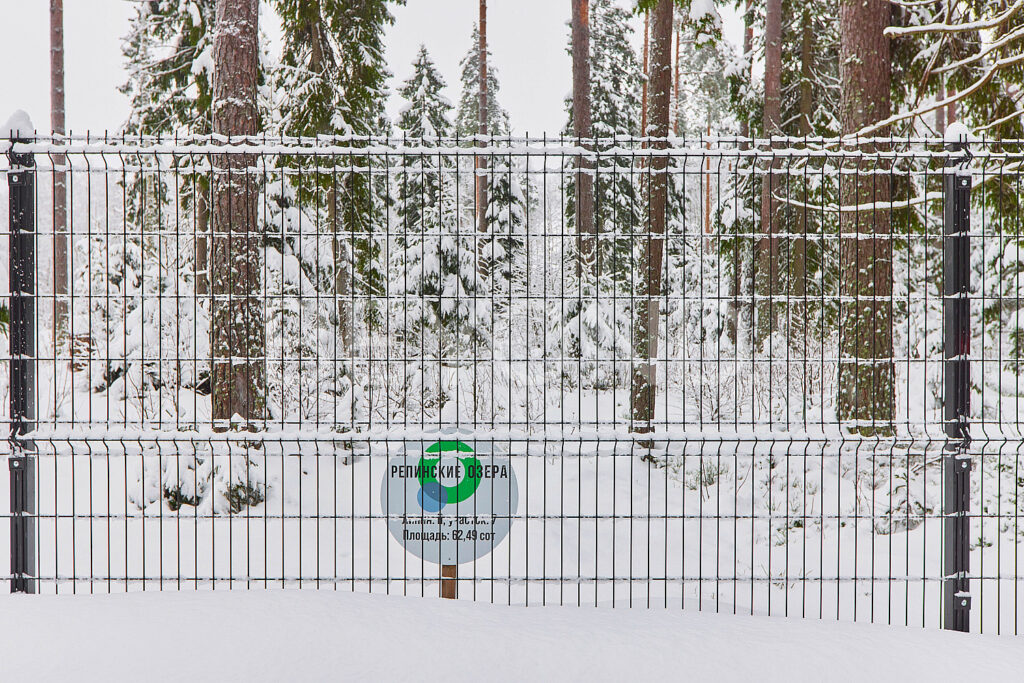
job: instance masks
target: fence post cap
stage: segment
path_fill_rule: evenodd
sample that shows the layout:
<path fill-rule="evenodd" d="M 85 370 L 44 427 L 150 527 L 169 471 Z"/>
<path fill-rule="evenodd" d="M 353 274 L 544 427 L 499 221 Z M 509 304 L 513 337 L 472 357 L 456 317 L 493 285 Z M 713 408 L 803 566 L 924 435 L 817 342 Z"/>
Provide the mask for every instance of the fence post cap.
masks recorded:
<path fill-rule="evenodd" d="M 944 134 L 944 142 L 948 144 L 953 143 L 965 144 L 972 141 L 974 137 L 968 128 L 962 122 L 954 122 L 947 127 Z"/>
<path fill-rule="evenodd" d="M 29 116 L 24 110 L 17 109 L 0 128 L 0 137 L 8 137 L 12 139 L 25 138 L 29 137 L 34 134 L 34 127 Z"/>

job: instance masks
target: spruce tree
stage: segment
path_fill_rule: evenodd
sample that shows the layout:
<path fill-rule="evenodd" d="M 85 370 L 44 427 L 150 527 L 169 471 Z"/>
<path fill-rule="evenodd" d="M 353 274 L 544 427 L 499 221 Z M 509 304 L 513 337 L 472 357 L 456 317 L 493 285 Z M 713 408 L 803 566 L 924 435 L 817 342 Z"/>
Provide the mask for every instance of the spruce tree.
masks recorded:
<path fill-rule="evenodd" d="M 479 271 L 474 223 L 460 218 L 456 197 L 456 165 L 449 156 L 427 153 L 404 157 L 396 175 L 395 241 L 389 291 L 405 293 L 405 299 L 394 304 L 390 313 L 391 326 L 407 344 L 406 356 L 439 361 L 431 364 L 413 363 L 406 369 L 406 382 L 426 408 L 444 409 L 453 398 L 449 368 L 458 365 L 451 360 L 464 355 L 473 345 L 486 342 L 488 317 L 485 280 Z M 398 90 L 405 102 L 396 123 L 411 146 L 452 136 L 451 103 L 440 93 L 446 84 L 422 45 L 413 64 L 413 73 Z"/>
<path fill-rule="evenodd" d="M 632 27 L 630 23 L 631 14 L 612 0 L 591 0 L 591 93 L 594 136 L 640 135 L 641 85 L 645 79 L 641 63 L 631 43 Z"/>
<path fill-rule="evenodd" d="M 515 157 L 511 155 L 494 154 L 489 156 L 489 184 L 487 214 L 488 234 L 482 245 L 481 252 L 498 297 L 507 292 L 511 281 L 521 272 L 523 251 L 525 244 L 526 204 L 523 186 L 522 172 Z"/>
<path fill-rule="evenodd" d="M 441 94 L 445 84 L 425 46 L 421 45 L 413 65 L 414 73 L 398 91 L 406 102 L 397 120 L 398 127 L 413 138 L 446 137 L 451 134 L 450 114 L 452 109 L 450 101 Z"/>
<path fill-rule="evenodd" d="M 476 135 L 478 131 L 479 91 L 480 72 L 479 55 L 479 29 L 474 23 L 471 46 L 460 62 L 460 72 L 461 94 L 457 108 L 455 123 L 455 131 L 461 137 Z M 487 82 L 488 96 L 487 128 L 490 136 L 509 134 L 510 126 L 508 113 L 498 104 L 499 83 L 489 48 L 487 54 L 488 78 Z"/>
<path fill-rule="evenodd" d="M 210 110 L 212 92 L 214 0 L 195 0 L 185 3 L 163 0 L 137 4 L 122 50 L 129 78 L 119 89 L 129 100 L 129 114 L 123 128 L 126 133 L 144 135 L 209 134 L 212 130 Z M 167 201 L 166 183 L 154 181 L 145 184 L 137 173 L 127 179 L 132 187 L 128 211 L 132 222 L 141 223 L 144 211 L 155 212 L 155 204 Z M 196 177 L 197 182 L 187 184 L 197 197 L 183 197 L 187 206 L 199 207 L 200 228 L 204 230 L 207 218 L 204 196 L 209 187 L 206 177 Z M 196 268 L 205 276 L 205 268 Z"/>
<path fill-rule="evenodd" d="M 383 41 L 385 29 L 393 23 L 390 4 L 403 5 L 405 0 L 274 0 L 282 24 L 284 44 L 277 85 L 282 133 L 301 135 L 332 134 L 366 136 L 381 134 L 387 93 L 386 80 L 390 75 L 384 59 Z M 382 261 L 382 233 L 386 200 L 382 187 L 375 186 L 369 173 L 353 171 L 320 176 L 331 186 L 332 200 L 322 203 L 334 211 L 327 220 L 339 226 L 338 233 L 352 236 L 335 240 L 335 289 L 343 294 L 377 297 L 384 293 L 384 265 Z M 356 154 L 340 159 L 326 159 L 327 165 L 364 166 L 373 164 L 372 158 Z M 380 319 L 370 299 L 363 311 L 350 314 L 373 325 Z M 336 313 L 344 327 L 345 310 Z M 366 143 L 358 139 L 348 143 L 356 147 Z"/>
<path fill-rule="evenodd" d="M 201 134 L 208 133 L 213 129 L 209 114 L 212 97 L 212 89 L 214 0 L 191 0 L 182 3 L 169 0 L 137 3 L 122 49 L 130 79 L 119 89 L 129 98 L 130 111 L 126 127 L 127 132 L 150 134 L 184 131 Z"/>
<path fill-rule="evenodd" d="M 111 338 L 110 324 L 139 318 L 134 325 L 123 324 L 113 335 L 126 335 L 128 349 L 134 349 L 139 324 L 146 329 L 167 331 L 172 322 L 157 320 L 155 308 L 144 306 L 145 298 L 173 288 L 184 298 L 201 294 L 200 280 L 207 272 L 196 259 L 199 247 L 207 244 L 201 236 L 194 242 L 167 237 L 176 229 L 205 231 L 207 222 L 208 172 L 189 172 L 190 158 L 178 159 L 179 181 L 172 188 L 165 173 L 156 173 L 156 160 L 151 154 L 138 157 L 139 170 L 124 174 L 126 221 L 124 235 L 119 244 L 102 248 L 93 241 L 73 245 L 76 252 L 86 247 L 95 267 L 108 271 L 103 286 L 113 296 L 89 304 L 87 312 L 79 301 L 73 311 L 79 344 L 86 353 L 98 339 Z M 119 90 L 129 98 L 129 112 L 123 132 L 138 135 L 204 134 L 211 132 L 214 0 L 195 0 L 185 3 L 163 0 L 137 4 L 121 49 L 129 77 Z M 108 374 L 139 375 L 139 399 L 144 405 L 149 389 L 171 381 L 166 377 L 157 378 L 156 363 L 137 358 L 126 351 L 124 368 L 110 368 Z M 201 377 L 180 378 L 179 386 L 194 387 L 205 380 L 210 369 L 201 364 L 197 369 Z M 159 254 L 178 267 L 172 272 L 162 268 L 157 278 L 148 264 L 159 263 Z M 204 310 L 191 310 L 201 327 L 206 325 Z M 93 386 L 111 387 L 109 376 L 93 381 Z M 76 287 L 85 281 L 76 273 Z M 112 303 L 119 296 L 120 306 Z"/>
<path fill-rule="evenodd" d="M 487 235 L 480 240 L 479 249 L 482 272 L 494 275 L 493 280 L 497 295 L 506 290 L 516 266 L 515 261 L 522 256 L 524 242 L 522 232 L 525 225 L 525 206 L 523 199 L 521 173 L 512 157 L 495 154 L 487 157 L 487 206 L 486 213 Z M 454 131 L 461 138 L 476 135 L 479 129 L 479 91 L 480 73 L 478 25 L 473 26 L 471 48 L 460 62 L 460 77 L 461 91 L 456 113 Z M 509 115 L 498 102 L 500 85 L 489 49 L 487 55 L 487 127 L 490 144 L 497 147 L 502 144 L 501 137 L 511 134 Z M 474 193 L 468 185 L 459 192 L 464 199 L 462 211 L 471 216 L 475 213 Z M 473 178 L 473 172 L 469 167 L 471 160 L 467 158 L 459 175 L 463 178 Z"/>
<path fill-rule="evenodd" d="M 449 158 L 427 153 L 404 158 L 398 181 L 398 204 L 396 208 L 400 230 L 407 247 L 422 244 L 421 239 L 431 239 L 446 227 L 451 227 L 455 217 L 454 192 L 441 187 L 453 181 L 452 164 Z M 413 74 L 398 90 L 405 102 L 396 123 L 410 145 L 420 145 L 427 139 L 436 139 L 449 136 L 451 132 L 450 114 L 452 105 L 441 93 L 444 83 L 425 47 L 421 46 L 413 66 Z M 433 271 L 429 278 L 434 278 L 438 272 Z"/>
<path fill-rule="evenodd" d="M 394 287 L 419 296 L 422 307 L 410 319 L 409 331 L 426 329 L 439 336 L 442 351 L 455 352 L 462 337 L 480 334 L 479 321 L 474 311 L 475 297 L 482 292 L 482 281 L 478 273 L 472 223 L 461 225 L 455 200 L 454 165 L 447 157 L 427 153 L 405 159 L 399 175 L 398 204 L 397 209 L 401 267 L 395 273 Z M 414 72 L 398 91 L 406 102 L 397 121 L 398 128 L 405 132 L 411 144 L 418 144 L 424 136 L 445 138 L 451 135 L 451 103 L 440 94 L 445 84 L 425 48 L 421 47 L 413 66 Z"/>

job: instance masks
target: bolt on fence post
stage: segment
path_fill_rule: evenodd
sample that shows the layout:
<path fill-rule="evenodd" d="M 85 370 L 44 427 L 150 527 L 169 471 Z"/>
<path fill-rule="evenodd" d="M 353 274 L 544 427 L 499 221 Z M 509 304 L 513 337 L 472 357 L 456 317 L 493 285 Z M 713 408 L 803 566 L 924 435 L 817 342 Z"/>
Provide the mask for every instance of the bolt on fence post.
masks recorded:
<path fill-rule="evenodd" d="M 972 180 L 966 166 L 969 156 L 966 127 L 959 127 L 946 133 L 946 151 L 958 154 L 947 159 L 943 180 L 943 219 L 944 421 L 945 441 L 943 455 L 943 629 L 969 631 L 971 599 L 969 582 L 970 522 L 970 484 L 971 460 L 968 450 L 970 440 L 968 419 L 970 404 L 970 312 L 968 295 L 970 282 L 970 196 Z"/>
<path fill-rule="evenodd" d="M 32 153 L 15 152 L 13 145 L 8 153 L 10 168 L 8 175 L 10 214 L 9 257 L 10 311 L 9 339 L 11 357 L 10 366 L 10 385 L 11 455 L 9 459 L 10 491 L 11 592 L 36 593 L 35 519 L 35 447 L 32 441 L 19 438 L 35 429 L 35 274 L 35 165 Z M 24 138 L 12 137 L 12 143 L 27 142 Z"/>

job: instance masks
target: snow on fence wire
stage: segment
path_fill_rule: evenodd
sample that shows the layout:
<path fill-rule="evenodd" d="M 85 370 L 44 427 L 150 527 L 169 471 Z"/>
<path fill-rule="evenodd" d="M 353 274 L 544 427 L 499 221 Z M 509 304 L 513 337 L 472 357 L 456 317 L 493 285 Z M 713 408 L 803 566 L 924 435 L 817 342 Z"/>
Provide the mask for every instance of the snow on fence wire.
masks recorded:
<path fill-rule="evenodd" d="M 13 349 L 2 374 L 13 497 L 2 501 L 13 553 L 3 577 L 14 589 L 63 592 L 282 586 L 437 595 L 441 569 L 410 554 L 389 535 L 381 485 L 390 458 L 451 436 L 508 458 L 520 483 L 509 536 L 489 553 L 458 568 L 459 598 L 526 604 L 654 605 L 1017 632 L 1019 626 L 1022 361 L 1021 143 L 992 141 L 960 145 L 925 139 L 829 140 L 475 138 L 468 140 L 81 137 L 0 141 L 7 165 L 4 262 L 13 276 L 0 324 Z"/>

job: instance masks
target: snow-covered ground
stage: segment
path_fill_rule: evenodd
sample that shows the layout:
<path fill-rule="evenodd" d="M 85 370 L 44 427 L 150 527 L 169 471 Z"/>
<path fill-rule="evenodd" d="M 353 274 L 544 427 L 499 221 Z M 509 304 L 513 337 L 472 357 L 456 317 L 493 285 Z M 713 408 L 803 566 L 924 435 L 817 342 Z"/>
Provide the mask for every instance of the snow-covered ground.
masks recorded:
<path fill-rule="evenodd" d="M 7 681 L 199 681 L 484 680 L 642 680 L 665 679 L 701 681 L 890 681 L 967 680 L 981 682 L 1018 680 L 1024 665 L 1024 642 L 1021 638 L 969 635 L 925 629 L 676 611 L 561 607 L 520 608 L 429 599 L 376 596 L 320 591 L 220 591 L 89 596 L 5 596 L 0 599 L 0 678 Z"/>

